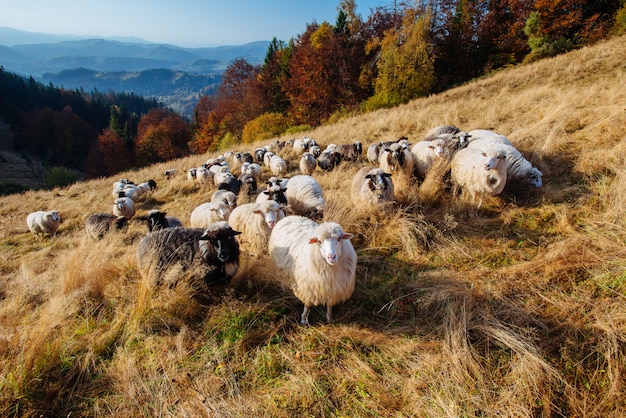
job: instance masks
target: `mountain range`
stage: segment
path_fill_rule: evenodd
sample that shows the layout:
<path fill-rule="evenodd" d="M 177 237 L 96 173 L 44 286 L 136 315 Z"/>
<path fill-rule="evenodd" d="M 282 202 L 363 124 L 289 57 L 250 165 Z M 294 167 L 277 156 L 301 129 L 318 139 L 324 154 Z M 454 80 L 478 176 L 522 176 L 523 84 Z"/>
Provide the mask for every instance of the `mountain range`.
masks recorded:
<path fill-rule="evenodd" d="M 0 64 L 5 70 L 33 78 L 40 82 L 70 89 L 128 92 L 155 98 L 187 117 L 193 112 L 193 104 L 201 94 L 210 94 L 219 84 L 222 72 L 236 59 L 242 58 L 254 65 L 262 63 L 267 52 L 269 41 L 258 41 L 242 45 L 188 48 L 168 44 L 152 43 L 136 38 L 81 38 L 69 35 L 54 35 L 21 31 L 0 26 Z"/>

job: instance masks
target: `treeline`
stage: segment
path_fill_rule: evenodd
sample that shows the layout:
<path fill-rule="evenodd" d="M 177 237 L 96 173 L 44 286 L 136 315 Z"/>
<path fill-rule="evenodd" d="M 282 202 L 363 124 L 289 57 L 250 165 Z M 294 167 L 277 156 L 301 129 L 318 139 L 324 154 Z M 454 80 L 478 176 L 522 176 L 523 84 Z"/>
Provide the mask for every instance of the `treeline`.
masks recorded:
<path fill-rule="evenodd" d="M 586 1 L 578 0 L 428 0 L 413 2 L 393 2 L 394 6 L 382 6 L 372 10 L 366 21 L 360 17 L 355 0 L 341 0 L 335 25 L 326 22 L 309 24 L 304 33 L 287 42 L 274 39 L 270 45 L 264 63 L 254 67 L 242 59 L 235 62 L 225 71 L 217 95 L 201 97 L 194 114 L 195 136 L 189 148 L 195 153 L 242 141 L 248 143 L 286 132 L 296 132 L 348 114 L 397 105 L 418 97 L 438 92 L 504 67 L 561 53 L 623 31 L 626 26 L 626 9 L 623 0 Z"/>
<path fill-rule="evenodd" d="M 173 112 L 166 109 L 155 99 L 148 99 L 132 93 L 103 93 L 96 90 L 88 93 L 81 89 L 71 90 L 42 85 L 32 78 L 26 78 L 6 71 L 0 66 L 0 119 L 9 125 L 14 136 L 13 144 L 6 144 L 15 151 L 40 159 L 48 167 L 64 167 L 84 172 L 87 177 L 110 175 L 125 169 L 181 156 L 188 153 L 188 142 L 192 139 L 189 123 Z M 163 130 L 169 135 L 177 135 L 181 143 L 167 139 L 167 145 L 162 145 Z"/>

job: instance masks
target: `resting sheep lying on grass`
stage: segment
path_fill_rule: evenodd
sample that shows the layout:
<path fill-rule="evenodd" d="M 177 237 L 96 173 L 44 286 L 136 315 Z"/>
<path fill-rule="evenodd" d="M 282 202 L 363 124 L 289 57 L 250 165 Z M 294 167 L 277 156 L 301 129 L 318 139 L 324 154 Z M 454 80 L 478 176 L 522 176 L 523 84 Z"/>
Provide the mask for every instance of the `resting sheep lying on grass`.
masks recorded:
<path fill-rule="evenodd" d="M 486 194 L 494 196 L 500 194 L 503 190 L 506 184 L 507 178 L 507 166 L 504 153 L 500 151 L 483 151 L 473 148 L 466 148 L 457 152 L 454 156 L 451 163 L 451 178 L 453 185 L 453 194 L 456 196 L 459 187 L 463 189 L 463 194 L 467 193 L 473 202 L 480 196 L 478 207 L 482 205 L 482 196 Z"/>
<path fill-rule="evenodd" d="M 59 211 L 53 210 L 51 211 L 39 211 L 33 212 L 28 215 L 26 220 L 29 230 L 36 236 L 47 234 L 51 237 L 55 235 L 62 221 Z"/>
<path fill-rule="evenodd" d="M 239 268 L 239 244 L 236 237 L 240 232 L 233 230 L 225 221 L 212 224 L 207 229 L 191 228 L 166 228 L 148 234 L 139 243 L 137 249 L 137 258 L 139 269 L 143 277 L 148 277 L 152 273 L 156 286 L 161 283 L 163 275 L 167 269 L 179 263 L 184 271 L 192 266 L 198 266 L 203 268 L 203 275 L 205 284 L 209 285 L 230 280 Z"/>
<path fill-rule="evenodd" d="M 349 299 L 354 291 L 357 259 L 356 253 L 350 241 L 354 235 L 344 232 L 339 224 L 331 222 L 319 224 L 307 218 L 299 216 L 287 216 L 276 224 L 271 233 L 268 245 L 269 253 L 275 264 L 278 281 L 292 290 L 294 294 L 304 305 L 300 321 L 304 326 L 309 324 L 308 318 L 311 306 L 326 305 L 327 310 L 326 317 L 328 322 L 332 322 L 332 307 Z"/>

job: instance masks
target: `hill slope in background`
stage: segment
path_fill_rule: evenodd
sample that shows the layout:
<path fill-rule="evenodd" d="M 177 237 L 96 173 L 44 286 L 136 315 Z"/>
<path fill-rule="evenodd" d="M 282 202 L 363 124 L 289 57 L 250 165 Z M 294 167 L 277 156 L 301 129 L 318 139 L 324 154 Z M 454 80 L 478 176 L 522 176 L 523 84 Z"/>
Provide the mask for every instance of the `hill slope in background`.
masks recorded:
<path fill-rule="evenodd" d="M 184 284 L 195 271 L 174 271 L 167 276 L 181 279 L 177 286 L 155 289 L 151 278 L 139 275 L 135 253 L 147 227 L 138 221 L 96 243 L 85 236 L 84 219 L 91 213 L 111 211 L 113 182 L 122 176 L 137 181 L 156 179 L 159 188 L 137 203 L 139 216 L 156 207 L 188 223 L 192 209 L 209 198 L 215 188 L 185 180 L 184 170 L 197 166 L 216 154 L 198 155 L 63 188 L 0 198 L 0 376 L 0 410 L 22 415 L 217 416 L 558 416 L 621 417 L 626 415 L 626 188 L 626 95 L 626 35 L 557 57 L 502 71 L 458 88 L 395 108 L 352 117 L 303 133 L 324 145 L 362 141 L 365 149 L 371 143 L 407 136 L 411 142 L 419 141 L 434 125 L 453 124 L 465 130 L 488 128 L 504 134 L 545 175 L 542 189 L 509 189 L 477 208 L 451 195 L 446 177 L 412 186 L 390 214 L 377 216 L 352 204 L 349 191 L 353 175 L 365 162 L 343 163 L 333 171 L 314 171 L 327 202 L 323 220 L 338 222 L 352 235 L 358 258 L 356 289 L 349 301 L 334 308 L 335 324 L 324 323 L 325 308 L 312 309 L 310 328 L 298 325 L 302 304 L 273 281 L 276 274 L 268 257 L 242 256 L 239 273 L 230 290 L 218 290 L 193 298 L 193 286 Z M 27 231 L 24 219 L 31 210 L 59 209 L 65 219 L 56 238 L 37 239 Z M 297 154 L 282 150 L 290 165 L 288 176 L 298 175 Z M 167 182 L 161 175 L 166 168 L 177 168 L 180 174 Z M 241 151 L 254 150 L 260 143 L 236 147 Z"/>

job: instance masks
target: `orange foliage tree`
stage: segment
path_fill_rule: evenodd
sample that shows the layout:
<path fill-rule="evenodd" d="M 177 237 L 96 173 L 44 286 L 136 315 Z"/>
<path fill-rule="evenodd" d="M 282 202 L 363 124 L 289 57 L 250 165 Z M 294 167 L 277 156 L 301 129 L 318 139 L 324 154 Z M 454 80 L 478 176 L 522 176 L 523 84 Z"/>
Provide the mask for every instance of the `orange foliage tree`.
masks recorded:
<path fill-rule="evenodd" d="M 107 128 L 98 136 L 97 149 L 92 150 L 91 157 L 87 160 L 100 159 L 105 175 L 111 175 L 129 168 L 133 166 L 134 157 L 131 152 L 125 145 L 125 140 L 118 135 L 114 130 Z"/>
<path fill-rule="evenodd" d="M 143 165 L 158 162 L 166 161 L 184 156 L 189 153 L 188 143 L 191 141 L 192 137 L 191 129 L 188 123 L 175 113 L 163 108 L 158 108 L 150 111 L 142 117 L 138 124 L 135 148 L 138 162 Z"/>

